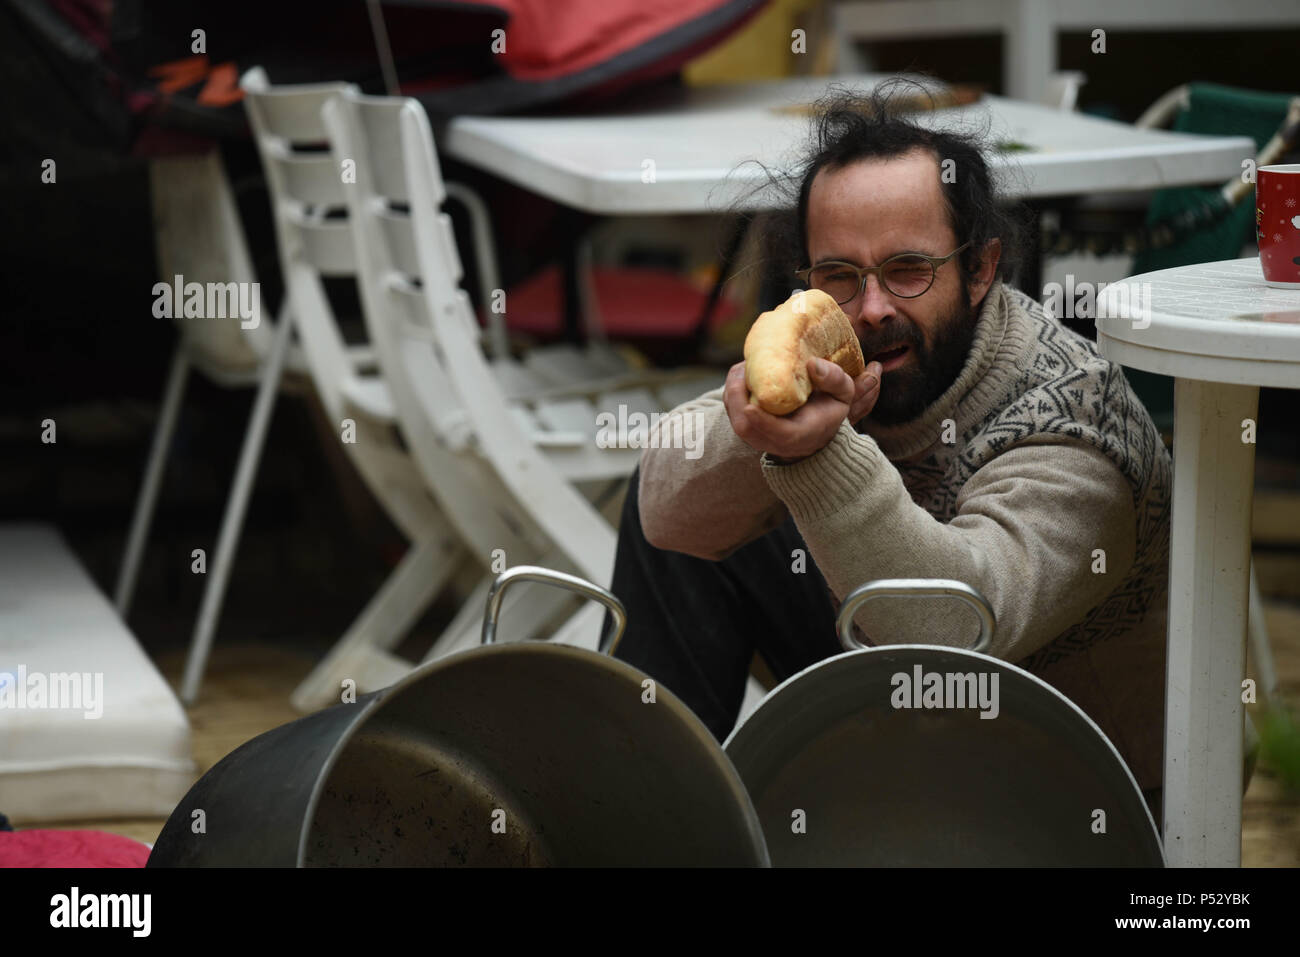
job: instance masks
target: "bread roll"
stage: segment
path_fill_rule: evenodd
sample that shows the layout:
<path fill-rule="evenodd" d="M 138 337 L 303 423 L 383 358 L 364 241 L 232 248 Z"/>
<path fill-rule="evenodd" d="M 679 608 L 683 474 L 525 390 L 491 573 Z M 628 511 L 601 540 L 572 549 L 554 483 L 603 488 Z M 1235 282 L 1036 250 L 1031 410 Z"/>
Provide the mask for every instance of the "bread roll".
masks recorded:
<path fill-rule="evenodd" d="M 765 411 L 777 415 L 789 414 L 806 403 L 813 390 L 807 370 L 808 359 L 817 357 L 833 361 L 852 377 L 860 375 L 865 369 L 864 357 L 850 322 L 833 298 L 822 290 L 799 291 L 774 310 L 760 315 L 749 331 L 744 346 L 746 381 L 752 401 Z"/>

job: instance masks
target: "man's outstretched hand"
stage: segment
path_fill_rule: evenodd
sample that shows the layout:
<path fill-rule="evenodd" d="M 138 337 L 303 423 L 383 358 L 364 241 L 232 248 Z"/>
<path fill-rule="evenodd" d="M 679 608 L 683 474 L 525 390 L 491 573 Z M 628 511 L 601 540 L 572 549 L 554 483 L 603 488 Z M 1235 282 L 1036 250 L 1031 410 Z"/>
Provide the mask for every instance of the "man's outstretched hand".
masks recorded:
<path fill-rule="evenodd" d="M 863 373 L 854 380 L 835 363 L 822 359 L 809 359 L 808 370 L 814 391 L 806 404 L 788 415 L 776 416 L 764 411 L 749 401 L 749 392 L 745 382 L 745 362 L 738 363 L 729 370 L 724 389 L 724 404 L 734 431 L 746 444 L 787 464 L 809 457 L 829 443 L 845 419 L 854 424 L 871 412 L 879 396 L 881 367 L 879 362 L 870 362 Z"/>

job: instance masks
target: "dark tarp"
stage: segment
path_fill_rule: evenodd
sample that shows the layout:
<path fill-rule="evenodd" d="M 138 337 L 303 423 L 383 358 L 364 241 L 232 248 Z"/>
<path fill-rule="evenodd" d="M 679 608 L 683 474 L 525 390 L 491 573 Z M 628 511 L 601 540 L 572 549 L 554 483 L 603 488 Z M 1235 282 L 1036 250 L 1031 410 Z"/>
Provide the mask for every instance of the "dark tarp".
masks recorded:
<path fill-rule="evenodd" d="M 51 117 L 58 117 L 69 140 L 143 156 L 185 147 L 185 135 L 214 138 L 242 135 L 246 127 L 236 79 L 247 68 L 261 64 L 276 84 L 346 79 L 373 93 L 384 91 L 368 9 L 364 0 L 320 0 L 311 4 L 240 0 L 206 3 L 183 0 L 1 0 L 0 78 L 15 115 L 6 123 L 12 152 L 48 155 Z M 585 108 L 635 87 L 676 74 L 684 63 L 721 41 L 762 8 L 767 0 L 386 0 L 381 7 L 403 93 L 418 97 L 435 118 L 465 113 L 503 113 L 552 108 Z M 206 51 L 195 53 L 192 33 L 203 29 Z M 504 30 L 504 51 L 492 52 L 497 30 Z"/>

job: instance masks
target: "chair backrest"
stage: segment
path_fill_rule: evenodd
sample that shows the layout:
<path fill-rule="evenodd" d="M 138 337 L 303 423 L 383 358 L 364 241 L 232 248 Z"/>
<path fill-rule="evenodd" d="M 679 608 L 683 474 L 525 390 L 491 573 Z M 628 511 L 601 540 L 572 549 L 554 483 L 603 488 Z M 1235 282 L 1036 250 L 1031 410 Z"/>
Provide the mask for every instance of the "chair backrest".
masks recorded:
<path fill-rule="evenodd" d="M 321 279 L 330 276 L 356 276 L 356 258 L 343 192 L 344 171 L 335 164 L 321 116 L 323 103 L 351 88 L 345 82 L 272 87 L 263 68 L 253 67 L 241 79 L 246 108 L 267 179 L 285 288 L 313 381 L 330 416 L 337 419 L 343 414 L 342 384 L 354 373 L 345 343 Z"/>
<path fill-rule="evenodd" d="M 1260 92 L 1206 83 L 1194 83 L 1187 86 L 1184 98 L 1170 99 L 1169 106 L 1174 115 L 1171 126 L 1174 131 L 1213 135 L 1246 135 L 1254 139 L 1258 152 L 1284 123 L 1292 95 Z M 1135 257 L 1133 272 L 1137 274 L 1178 266 L 1236 258 L 1254 236 L 1254 203 L 1242 202 L 1219 223 L 1191 235 L 1165 248 L 1150 250 Z M 1148 225 L 1205 202 L 1220 190 L 1222 183 L 1213 186 L 1172 187 L 1157 191 L 1148 210 Z"/>
<path fill-rule="evenodd" d="M 150 161 L 150 186 L 160 280 L 171 285 L 181 275 L 183 283 L 254 283 L 256 279 L 234 198 L 217 150 L 205 154 L 158 157 Z M 264 313 L 255 326 L 238 318 L 184 318 L 178 303 L 173 302 L 174 318 L 196 362 L 206 370 L 248 375 L 255 373 L 270 349 L 272 333 Z"/>
<path fill-rule="evenodd" d="M 353 230 L 359 289 L 367 331 L 394 404 L 402 434 L 435 499 L 470 551 L 486 560 L 496 547 L 529 561 L 538 551 L 492 508 L 492 498 L 483 493 L 492 476 L 471 475 L 455 454 L 473 440 L 460 402 L 437 362 L 422 293 L 414 279 L 419 273 L 409 213 L 403 210 L 407 196 L 400 165 L 398 112 L 405 101 L 350 95 L 328 101 L 321 111 L 338 168 L 348 164 L 350 182 L 344 193 Z M 460 277 L 458 256 L 449 276 Z"/>
<path fill-rule="evenodd" d="M 544 536 L 543 553 L 555 548 L 580 575 L 607 583 L 612 574 L 615 533 L 608 523 L 549 463 L 518 424 L 481 348 L 481 334 L 469 297 L 459 284 L 463 272 L 450 219 L 440 208 L 446 194 L 427 117 L 415 99 L 364 96 L 348 90 L 323 109 L 337 161 L 355 160 L 355 181 L 344 188 L 354 222 L 358 276 L 370 336 L 392 393 L 403 432 L 421 463 L 440 467 L 424 470 L 435 495 L 449 495 L 448 488 L 464 483 L 467 458 L 488 466 L 490 483 L 462 490 L 475 502 L 443 502 L 453 521 L 465 506 L 489 507 L 509 525 L 521 525 Z M 484 542 L 482 527 L 465 529 L 466 536 Z M 448 468 L 445 451 L 459 450 L 453 470 Z M 511 565 L 519 561 L 506 550 Z"/>
<path fill-rule="evenodd" d="M 457 451 L 471 441 L 469 420 L 450 382 L 429 351 L 434 341 L 423 294 L 417 281 L 422 279 L 401 163 L 399 114 L 406 101 L 399 98 L 352 96 L 328 103 L 322 112 L 337 163 L 349 163 L 353 179 L 345 193 L 354 230 L 358 280 L 368 332 L 397 405 L 405 411 L 418 406 L 425 413 L 408 424 L 419 433 L 430 432 L 432 441 Z M 462 275 L 460 259 L 453 242 L 432 281 L 442 281 L 455 288 Z"/>
<path fill-rule="evenodd" d="M 251 69 L 241 80 L 246 105 L 267 178 L 288 305 L 312 383 L 349 459 L 397 526 L 413 540 L 442 522 L 386 410 L 364 409 L 356 401 L 359 395 L 383 392 L 361 376 L 338 323 L 324 285 L 324 277 L 356 277 L 356 254 L 343 188 L 346 171 L 335 162 L 321 117 L 321 106 L 351 87 L 340 83 L 272 87 L 261 68 Z"/>

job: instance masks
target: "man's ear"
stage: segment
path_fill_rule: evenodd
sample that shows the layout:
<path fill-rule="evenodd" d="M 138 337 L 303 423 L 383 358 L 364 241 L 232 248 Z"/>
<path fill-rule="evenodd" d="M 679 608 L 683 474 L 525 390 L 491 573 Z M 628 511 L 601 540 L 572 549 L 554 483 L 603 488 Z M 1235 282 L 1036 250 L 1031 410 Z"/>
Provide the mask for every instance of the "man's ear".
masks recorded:
<path fill-rule="evenodd" d="M 983 250 L 980 267 L 975 275 L 968 284 L 968 293 L 971 307 L 981 302 L 992 284 L 1000 258 L 1001 250 L 1000 238 L 993 238 L 986 243 Z"/>

